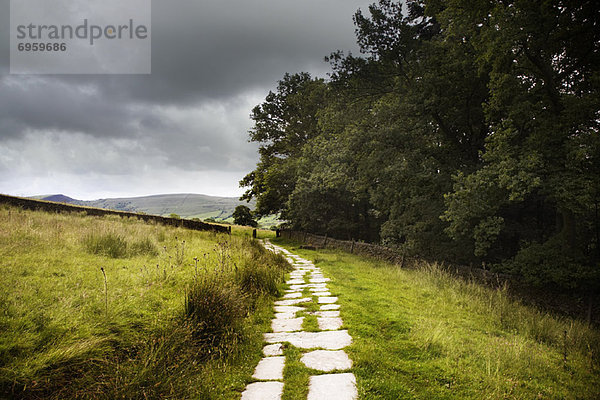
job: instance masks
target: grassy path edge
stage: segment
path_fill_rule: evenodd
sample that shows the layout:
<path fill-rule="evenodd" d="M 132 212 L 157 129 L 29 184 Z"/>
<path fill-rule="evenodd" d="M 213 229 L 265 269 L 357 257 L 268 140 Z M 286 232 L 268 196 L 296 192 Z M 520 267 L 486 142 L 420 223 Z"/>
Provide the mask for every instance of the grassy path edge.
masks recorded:
<path fill-rule="evenodd" d="M 332 250 L 313 251 L 300 248 L 298 243 L 277 238 L 274 243 L 315 262 L 332 279 L 330 287 L 333 295 L 337 295 L 342 306 L 342 318 L 356 342 L 347 350 L 354 362 L 361 399 L 590 399 L 600 398 L 598 356 L 600 333 L 575 320 L 554 317 L 508 299 L 505 291 L 491 289 L 452 278 L 437 266 L 423 263 L 413 270 L 401 270 L 395 266 Z"/>

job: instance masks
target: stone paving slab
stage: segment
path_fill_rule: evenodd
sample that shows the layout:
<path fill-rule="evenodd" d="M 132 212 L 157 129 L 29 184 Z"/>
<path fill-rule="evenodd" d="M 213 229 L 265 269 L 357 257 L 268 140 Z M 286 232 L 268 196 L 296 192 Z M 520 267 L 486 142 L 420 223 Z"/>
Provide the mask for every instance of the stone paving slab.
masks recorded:
<path fill-rule="evenodd" d="M 307 287 L 308 287 L 307 284 L 294 284 L 289 286 L 289 290 L 302 290 Z"/>
<path fill-rule="evenodd" d="M 301 357 L 301 361 L 306 367 L 325 372 L 330 372 L 336 370 L 342 371 L 350 369 L 352 366 L 352 362 L 343 350 L 334 351 L 324 350 L 317 350 L 305 354 Z"/>
<path fill-rule="evenodd" d="M 286 306 L 309 302 L 311 301 L 311 298 L 300 298 L 298 299 L 288 299 L 275 301 L 275 305 L 280 306 Z"/>
<path fill-rule="evenodd" d="M 276 313 L 294 313 L 305 310 L 303 309 L 305 308 L 301 307 L 292 305 L 275 305 L 274 309 Z"/>
<path fill-rule="evenodd" d="M 304 279 L 305 274 L 303 273 L 294 273 L 290 274 L 290 279 Z"/>
<path fill-rule="evenodd" d="M 340 315 L 340 311 L 318 311 L 313 314 L 319 316 L 317 317 L 326 318 L 330 318 L 339 317 Z"/>
<path fill-rule="evenodd" d="M 298 284 L 290 285 L 289 289 L 291 290 L 295 290 L 300 289 L 309 288 L 309 290 L 314 290 L 312 289 L 319 291 L 326 290 L 326 285 L 324 284 L 312 284 L 308 283 L 310 284 Z"/>
<path fill-rule="evenodd" d="M 308 332 L 274 333 L 264 333 L 264 340 L 268 343 L 279 343 L 288 342 L 293 345 L 300 348 L 305 349 L 321 348 L 329 350 L 339 350 L 351 344 L 353 340 L 346 330 L 338 330 L 336 331 Z"/>
<path fill-rule="evenodd" d="M 264 339 L 267 344 L 263 348 L 264 358 L 260 361 L 253 376 L 255 379 L 271 381 L 250 383 L 242 394 L 242 400 L 281 400 L 284 384 L 276 381 L 282 380 L 285 362 L 282 343 L 287 342 L 298 348 L 312 350 L 302 356 L 301 361 L 306 367 L 329 374 L 310 377 L 308 400 L 357 400 L 356 379 L 352 373 L 341 373 L 352 369 L 352 362 L 342 349 L 352 343 L 352 339 L 346 330 L 339 330 L 343 324 L 337 302 L 338 298 L 331 295 L 326 283 L 331 280 L 325 277 L 321 270 L 310 261 L 272 244 L 265 239 L 265 247 L 277 253 L 284 254 L 286 258 L 295 268 L 289 275 L 286 282 L 289 286 L 282 298 L 275 302 L 275 316 L 271 324 L 273 332 L 264 334 Z M 301 332 L 304 317 L 295 317 L 299 311 L 305 311 L 302 303 L 313 301 L 313 295 L 320 306 L 320 311 L 308 313 L 317 316 L 320 332 Z M 306 288 L 311 292 L 309 297 L 302 297 Z M 335 370 L 340 373 L 330 373 Z"/>
<path fill-rule="evenodd" d="M 296 312 L 288 312 L 284 313 L 276 313 L 274 319 L 281 320 L 288 319 L 292 319 L 296 318 Z"/>
<path fill-rule="evenodd" d="M 273 319 L 271 324 L 272 332 L 291 332 L 298 331 L 302 330 L 302 324 L 305 317 L 298 317 L 300 318 L 282 319 Z"/>
<path fill-rule="evenodd" d="M 325 331 L 326 330 L 335 330 L 333 331 L 340 329 L 343 324 L 343 323 L 342 319 L 338 317 L 333 317 L 335 318 L 317 318 L 317 322 L 320 329 Z"/>
<path fill-rule="evenodd" d="M 336 297 L 319 297 L 318 299 L 318 303 L 321 304 L 331 304 L 337 302 L 338 298 Z"/>
<path fill-rule="evenodd" d="M 356 387 L 356 379 L 353 373 L 342 373 L 340 374 L 330 374 L 315 376 L 311 376 L 309 382 L 309 392 L 307 400 L 354 400 L 358 398 L 358 393 Z"/>
<path fill-rule="evenodd" d="M 277 343 L 275 344 L 271 344 L 264 346 L 263 351 L 264 356 L 266 357 L 279 356 L 283 355 L 283 347 L 281 343 Z"/>
<path fill-rule="evenodd" d="M 330 281 L 330 279 L 328 278 L 311 278 L 310 280 L 309 278 L 309 283 L 324 283 Z"/>
<path fill-rule="evenodd" d="M 259 380 L 283 380 L 283 372 L 285 360 L 285 356 L 276 356 L 274 357 L 268 357 L 261 359 L 256 368 L 254 373 L 252 377 Z"/>
<path fill-rule="evenodd" d="M 258 382 L 247 385 L 246 390 L 242 393 L 241 400 L 280 400 L 283 392 L 283 388 L 284 384 L 281 382 Z"/>

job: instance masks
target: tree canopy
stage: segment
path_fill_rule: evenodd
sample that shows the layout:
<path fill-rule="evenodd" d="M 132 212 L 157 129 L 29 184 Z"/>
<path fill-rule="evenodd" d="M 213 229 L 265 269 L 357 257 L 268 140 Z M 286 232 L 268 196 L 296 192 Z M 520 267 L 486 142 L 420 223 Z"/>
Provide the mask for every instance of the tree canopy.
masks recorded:
<path fill-rule="evenodd" d="M 255 227 L 258 225 L 254 218 L 250 208 L 244 205 L 238 205 L 235 209 L 232 215 L 234 219 L 234 224 L 238 225 Z"/>
<path fill-rule="evenodd" d="M 484 263 L 495 269 L 517 273 L 536 283 L 586 290 L 597 288 L 600 274 L 599 224 L 600 176 L 600 17 L 595 0 L 409 0 L 405 5 L 389 0 L 381 0 L 353 16 L 361 57 L 335 52 L 328 57 L 332 70 L 327 81 L 304 74 L 285 75 L 275 91 L 253 110 L 250 140 L 260 143 L 260 163 L 240 184 L 249 188 L 243 198 L 256 198 L 258 214 L 279 213 L 291 227 L 342 238 L 386 243 L 413 255 L 464 263 Z"/>

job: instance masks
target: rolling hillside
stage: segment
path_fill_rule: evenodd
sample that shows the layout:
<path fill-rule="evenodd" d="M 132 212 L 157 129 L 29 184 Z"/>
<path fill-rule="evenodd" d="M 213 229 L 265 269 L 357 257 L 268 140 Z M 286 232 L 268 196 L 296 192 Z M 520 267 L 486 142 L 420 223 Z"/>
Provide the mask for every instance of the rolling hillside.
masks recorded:
<path fill-rule="evenodd" d="M 91 207 L 133 212 L 142 212 L 147 214 L 167 216 L 173 213 L 185 218 L 198 218 L 202 219 L 213 218 L 219 221 L 227 221 L 232 222 L 231 216 L 236 206 L 243 204 L 254 209 L 254 204 L 240 201 L 235 197 L 220 197 L 197 194 L 169 194 L 127 198 L 111 198 L 88 201 L 78 200 L 58 193 L 58 195 L 35 196 L 39 199 Z"/>

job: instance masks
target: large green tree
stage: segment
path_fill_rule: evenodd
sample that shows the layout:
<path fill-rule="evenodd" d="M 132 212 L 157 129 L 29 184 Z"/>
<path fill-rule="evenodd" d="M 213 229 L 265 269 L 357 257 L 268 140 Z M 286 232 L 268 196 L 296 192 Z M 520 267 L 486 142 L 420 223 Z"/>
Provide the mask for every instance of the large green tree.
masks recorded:
<path fill-rule="evenodd" d="M 491 129 L 486 142 L 483 167 L 474 172 L 457 175 L 454 191 L 448 195 L 445 219 L 451 222 L 449 233 L 454 237 L 471 237 L 479 256 L 492 262 L 501 262 L 503 266 L 541 283 L 553 282 L 564 287 L 585 285 L 598 280 L 598 206 L 600 183 L 599 137 L 600 105 L 600 15 L 595 1 L 528 1 L 475 2 L 480 12 L 466 15 L 460 12 L 465 2 L 457 1 L 443 11 L 450 30 L 462 26 L 478 26 L 469 38 L 478 54 L 477 66 L 490 70 L 490 99 L 486 106 L 486 117 Z"/>
<path fill-rule="evenodd" d="M 464 260 L 464 247 L 458 247 L 443 233 L 447 224 L 438 217 L 444 210 L 444 194 L 452 188 L 451 176 L 461 170 L 474 171 L 480 163 L 479 155 L 488 131 L 482 105 L 488 97 L 487 71 L 476 68 L 473 46 L 459 38 L 446 36 L 435 16 L 426 16 L 423 2 L 410 1 L 406 16 L 399 2 L 383 0 L 369 7 L 369 16 L 357 11 L 354 18 L 357 29 L 358 42 L 365 57 L 357 58 L 336 53 L 331 58 L 334 69 L 331 86 L 339 92 L 344 105 L 360 105 L 364 109 L 340 115 L 353 123 L 345 123 L 343 136 L 351 155 L 346 157 L 354 167 L 346 169 L 354 172 L 353 181 L 344 186 L 354 188 L 354 195 L 367 194 L 368 203 L 363 216 L 374 216 L 379 225 L 380 239 L 387 244 L 398 245 L 411 252 L 429 256 L 445 255 Z"/>
<path fill-rule="evenodd" d="M 278 212 L 295 228 L 341 237 L 385 242 L 417 255 L 461 262 L 480 262 L 520 274 L 533 281 L 594 291 L 599 281 L 600 119 L 600 15 L 595 0 L 408 0 L 404 5 L 397 1 L 381 0 L 354 16 L 361 57 L 335 52 L 329 58 L 333 70 L 327 83 L 304 74 L 286 75 L 277 88 L 252 114 L 255 123 L 250 139 L 260 143 L 261 159 L 256 169 L 241 182 L 248 187 L 245 198 L 257 197 L 259 214 Z"/>
<path fill-rule="evenodd" d="M 235 209 L 232 215 L 234 219 L 234 224 L 244 226 L 248 226 L 255 227 L 258 225 L 254 218 L 252 211 L 246 206 L 242 205 L 238 205 Z"/>
<path fill-rule="evenodd" d="M 248 188 L 242 199 L 249 200 L 256 197 L 257 203 L 255 212 L 259 216 L 281 213 L 282 218 L 286 218 L 289 197 L 295 187 L 297 176 L 297 163 L 303 147 L 308 140 L 318 135 L 317 113 L 324 105 L 326 86 L 322 79 L 313 79 L 307 72 L 297 74 L 286 74 L 279 83 L 276 92 L 269 92 L 264 102 L 253 109 L 251 115 L 254 125 L 250 132 L 250 140 L 259 143 L 260 160 L 255 170 L 244 177 L 240 185 Z"/>

